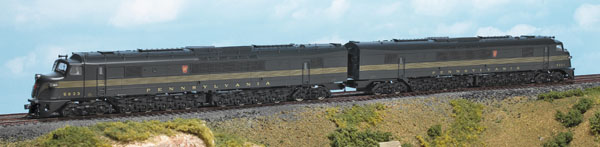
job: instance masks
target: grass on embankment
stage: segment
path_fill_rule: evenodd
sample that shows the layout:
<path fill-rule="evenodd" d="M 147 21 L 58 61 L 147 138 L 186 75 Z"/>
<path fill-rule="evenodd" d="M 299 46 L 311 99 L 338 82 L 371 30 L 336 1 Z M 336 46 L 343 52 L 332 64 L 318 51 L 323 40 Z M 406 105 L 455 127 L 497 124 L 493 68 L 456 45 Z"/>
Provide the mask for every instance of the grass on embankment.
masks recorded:
<path fill-rule="evenodd" d="M 483 124 L 487 127 L 482 136 L 486 145 L 491 146 L 541 146 L 549 140 L 564 132 L 573 132 L 573 139 L 570 143 L 571 146 L 600 146 L 600 142 L 596 138 L 590 131 L 590 123 L 589 119 L 593 116 L 593 113 L 600 111 L 600 88 L 596 88 L 583 90 L 572 90 L 564 93 L 556 92 L 551 92 L 551 95 L 563 95 L 554 97 L 551 101 L 537 100 L 528 100 L 521 97 L 512 98 L 490 104 L 484 112 L 484 119 Z M 577 125 L 566 127 L 557 120 L 557 111 L 566 112 L 573 109 L 579 109 L 577 103 L 586 103 L 584 99 L 590 99 L 594 102 L 590 109 L 583 113 L 583 117 L 582 122 Z"/>
<path fill-rule="evenodd" d="M 218 122 L 210 122 L 209 125 L 217 132 L 224 132 L 230 134 L 237 134 L 242 137 L 252 141 L 270 146 L 331 146 L 334 139 L 330 140 L 337 132 L 342 134 L 348 132 L 352 134 L 367 136 L 376 140 L 381 136 L 383 141 L 388 137 L 393 140 L 399 140 L 403 143 L 410 143 L 415 145 L 419 142 L 415 139 L 415 134 L 421 133 L 426 131 L 428 127 L 434 124 L 439 124 L 450 119 L 451 106 L 445 105 L 446 101 L 432 98 L 425 99 L 408 99 L 390 102 L 384 104 L 375 104 L 354 106 L 341 108 L 339 107 L 319 107 L 321 108 L 308 107 L 302 110 L 293 112 L 285 111 L 277 115 L 261 117 L 253 119 L 243 118 L 229 120 Z M 387 132 L 392 135 L 383 135 Z"/>
<path fill-rule="evenodd" d="M 209 147 L 215 146 L 214 137 L 210 129 L 206 126 L 204 121 L 196 119 L 176 119 L 168 122 L 151 121 L 137 122 L 130 121 L 122 122 L 107 122 L 99 123 L 95 125 L 86 127 L 81 127 L 67 126 L 53 131 L 36 139 L 17 142 L 4 142 L 0 143 L 0 146 L 16 146 L 20 147 L 25 146 L 43 146 L 52 147 L 59 146 L 63 147 L 70 146 L 109 146 L 114 143 L 128 143 L 138 141 L 143 141 L 151 137 L 159 135 L 165 135 L 170 136 L 176 134 L 177 132 L 190 134 L 198 137 L 203 140 L 205 144 Z"/>
<path fill-rule="evenodd" d="M 441 125 L 434 125 L 427 130 L 428 139 L 418 135 L 416 137 L 419 141 L 421 146 L 480 146 L 483 144 L 479 139 L 479 135 L 486 129 L 480 123 L 482 120 L 482 112 L 484 105 L 471 102 L 467 100 L 460 99 L 450 101 L 450 104 L 453 108 L 453 112 L 451 116 L 455 119 L 453 120 L 445 130 L 441 129 Z"/>
<path fill-rule="evenodd" d="M 374 104 L 369 104 L 361 106 L 356 105 L 345 109 L 341 109 L 338 107 L 328 108 L 326 111 L 326 118 L 336 124 L 337 128 L 327 136 L 330 141 L 330 145 L 334 147 L 361 146 L 377 146 L 379 142 L 386 142 L 391 140 L 393 136 L 390 132 L 375 130 L 374 127 L 383 120 L 382 116 L 387 106 L 379 103 Z"/>
<path fill-rule="evenodd" d="M 456 124 L 465 120 L 475 123 L 477 119 L 467 119 L 457 120 L 459 115 L 451 103 L 453 99 L 443 98 L 401 99 L 383 103 L 385 109 L 379 111 L 376 117 L 353 118 L 349 121 L 337 121 L 352 117 L 331 118 L 332 111 L 341 112 L 348 110 L 353 111 L 351 107 L 343 108 L 321 107 L 308 107 L 304 110 L 291 112 L 284 112 L 280 114 L 252 119 L 244 118 L 208 123 L 216 130 L 230 134 L 236 134 L 251 141 L 271 146 L 330 146 L 332 142 L 328 139 L 329 135 L 345 124 L 355 124 L 360 131 L 368 127 L 370 131 L 390 132 L 393 140 L 418 146 L 422 143 L 415 136 L 421 136 L 425 142 L 428 138 L 427 131 L 431 126 L 440 125 L 441 134 L 448 133 L 448 139 L 465 140 L 463 144 L 494 146 L 541 146 L 562 132 L 573 131 L 573 140 L 569 143 L 573 146 L 600 146 L 600 142 L 590 132 L 590 119 L 593 113 L 600 111 L 600 88 L 595 90 L 582 91 L 582 95 L 558 99 L 550 101 L 537 100 L 525 97 L 512 97 L 500 101 L 490 100 L 483 103 L 460 102 L 466 104 L 471 108 L 477 108 L 464 112 L 465 116 L 480 116 L 480 120 L 476 125 L 458 126 Z M 571 128 L 564 127 L 560 122 L 556 121 L 556 111 L 568 112 L 581 98 L 587 98 L 593 101 L 592 107 L 583 114 L 583 122 Z M 372 112 L 362 113 L 355 112 L 348 116 L 373 116 Z M 476 130 L 465 134 L 452 136 L 452 134 L 461 134 L 461 128 Z M 366 107 L 358 107 L 354 109 L 363 111 Z M 353 120 L 361 120 L 360 123 L 354 123 Z M 472 110 L 481 110 L 480 114 Z"/>
<path fill-rule="evenodd" d="M 271 146 L 326 146 L 335 145 L 334 141 L 363 145 L 372 143 L 372 141 L 355 142 L 344 138 L 355 136 L 377 140 L 396 140 L 416 146 L 420 146 L 422 142 L 432 146 L 439 144 L 453 144 L 477 146 L 540 146 L 552 140 L 563 140 L 570 137 L 563 132 L 572 132 L 572 140 L 568 143 L 572 146 L 600 146 L 600 140 L 592 131 L 590 120 L 595 113 L 600 112 L 600 88 L 582 90 L 580 94 L 571 95 L 553 92 L 561 96 L 555 97 L 547 101 L 523 97 L 517 97 L 507 98 L 500 101 L 489 100 L 482 103 L 474 103 L 466 100 L 445 98 L 428 98 L 400 99 L 379 104 L 372 104 L 344 107 L 311 106 L 306 108 L 292 111 L 285 111 L 275 115 L 252 118 L 240 118 L 208 123 L 215 133 L 217 146 L 250 146 L 247 142 L 253 142 Z M 573 109 L 581 111 L 589 102 L 582 102 L 583 98 L 593 100 L 590 108 L 582 114 L 582 122 L 567 128 L 556 119 L 557 111 L 566 112 Z M 439 124 L 439 129 L 434 129 L 428 133 L 429 129 Z M 89 127 L 93 134 L 97 134 L 96 128 Z M 429 134 L 438 134 L 439 138 L 429 137 Z M 592 122 L 599 122 L 600 115 Z M 600 130 L 600 125 L 595 125 L 596 130 Z M 421 135 L 422 141 L 417 138 Z"/>

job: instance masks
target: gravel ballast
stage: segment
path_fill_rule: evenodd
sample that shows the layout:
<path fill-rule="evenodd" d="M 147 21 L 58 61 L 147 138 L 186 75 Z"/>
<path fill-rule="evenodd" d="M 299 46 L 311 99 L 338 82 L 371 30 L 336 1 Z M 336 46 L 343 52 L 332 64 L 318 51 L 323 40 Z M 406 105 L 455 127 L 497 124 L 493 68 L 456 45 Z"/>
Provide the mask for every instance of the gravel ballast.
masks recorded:
<path fill-rule="evenodd" d="M 405 97 L 352 102 L 324 103 L 310 104 L 283 105 L 230 110 L 179 114 L 152 116 L 130 117 L 126 118 L 110 118 L 90 120 L 74 120 L 59 122 L 52 122 L 12 126 L 0 127 L 0 139 L 10 141 L 27 139 L 31 139 L 68 125 L 73 126 L 86 126 L 93 125 L 99 122 L 126 121 L 135 121 L 154 120 L 167 121 L 177 118 L 198 118 L 210 122 L 227 120 L 235 118 L 253 118 L 263 116 L 271 116 L 277 114 L 281 117 L 286 117 L 286 119 L 294 119 L 294 115 L 289 113 L 281 113 L 284 112 L 295 112 L 300 111 L 306 108 L 317 108 L 341 106 L 350 106 L 358 104 L 396 102 L 400 101 L 403 99 L 421 99 L 433 97 L 456 98 L 464 98 L 475 101 L 481 102 L 485 102 L 489 100 L 501 100 L 508 97 L 523 96 L 532 99 L 537 99 L 537 94 L 553 91 L 564 91 L 574 89 L 581 89 L 600 86 L 600 83 L 585 83 L 581 84 L 563 85 L 558 86 L 538 87 L 501 90 L 492 90 L 442 93 L 430 95 Z"/>

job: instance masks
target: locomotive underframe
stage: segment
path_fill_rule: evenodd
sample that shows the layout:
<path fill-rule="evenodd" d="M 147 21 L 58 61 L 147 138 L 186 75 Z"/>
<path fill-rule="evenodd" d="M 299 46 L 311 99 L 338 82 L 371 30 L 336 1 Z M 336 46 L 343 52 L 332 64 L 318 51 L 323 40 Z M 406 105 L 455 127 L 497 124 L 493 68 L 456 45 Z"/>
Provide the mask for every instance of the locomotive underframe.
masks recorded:
<path fill-rule="evenodd" d="M 534 83 L 539 83 L 560 82 L 566 79 L 573 79 L 572 70 L 566 70 L 555 69 L 553 70 L 518 71 L 510 72 L 501 72 L 478 74 L 469 74 L 461 75 L 443 76 L 397 79 L 373 79 L 365 81 L 353 81 L 352 83 L 356 85 L 364 85 L 356 89 L 360 91 L 365 91 L 374 94 L 385 94 L 400 93 L 410 91 L 429 91 L 454 89 L 476 87 L 487 87 L 513 85 L 518 85 Z"/>
<path fill-rule="evenodd" d="M 178 93 L 169 93 L 153 95 L 136 95 L 116 97 L 92 98 L 84 98 L 55 101 L 35 101 L 36 105 L 30 107 L 30 114 L 37 114 L 31 112 L 36 112 L 41 115 L 31 117 L 40 117 L 63 116 L 63 117 L 93 115 L 98 115 L 114 113 L 127 113 L 176 110 L 200 108 L 201 107 L 242 105 L 253 104 L 280 103 L 279 102 L 296 100 L 301 101 L 305 99 L 323 99 L 331 96 L 330 90 L 326 86 L 320 85 L 305 85 L 303 86 L 289 86 L 262 88 L 241 89 L 222 91 L 217 91 L 199 92 L 193 91 Z M 52 110 L 42 111 L 43 107 L 56 108 Z"/>

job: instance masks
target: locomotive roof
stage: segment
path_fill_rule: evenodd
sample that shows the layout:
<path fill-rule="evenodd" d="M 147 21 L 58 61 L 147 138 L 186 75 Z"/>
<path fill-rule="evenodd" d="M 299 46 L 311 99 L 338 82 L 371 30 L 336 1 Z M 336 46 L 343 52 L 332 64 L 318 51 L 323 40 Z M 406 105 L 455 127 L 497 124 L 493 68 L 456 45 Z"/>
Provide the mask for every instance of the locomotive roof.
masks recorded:
<path fill-rule="evenodd" d="M 491 36 L 487 37 L 479 36 L 477 37 L 463 37 L 459 38 L 439 37 L 432 37 L 421 39 L 404 39 L 406 40 L 396 39 L 379 41 L 367 42 L 358 42 L 352 41 L 349 43 L 357 46 L 360 48 L 366 48 L 371 49 L 375 48 L 388 49 L 404 49 L 408 50 L 415 49 L 451 49 L 459 47 L 463 48 L 480 47 L 508 46 L 528 45 L 532 45 L 555 44 L 561 42 L 556 40 L 551 36 Z"/>
<path fill-rule="evenodd" d="M 289 52 L 303 53 L 318 52 L 325 52 L 339 50 L 346 50 L 341 44 L 335 43 L 330 43 L 328 44 L 294 44 L 272 45 L 260 45 L 238 46 L 227 46 L 223 47 L 205 46 L 188 46 L 180 48 L 150 49 L 125 50 L 119 51 L 107 51 L 85 52 L 74 52 L 70 58 L 72 60 L 88 63 L 123 62 L 141 62 L 151 60 L 179 61 L 188 60 L 198 60 L 198 56 L 216 56 L 239 55 L 268 55 L 273 54 L 275 50 L 277 53 L 286 51 Z"/>

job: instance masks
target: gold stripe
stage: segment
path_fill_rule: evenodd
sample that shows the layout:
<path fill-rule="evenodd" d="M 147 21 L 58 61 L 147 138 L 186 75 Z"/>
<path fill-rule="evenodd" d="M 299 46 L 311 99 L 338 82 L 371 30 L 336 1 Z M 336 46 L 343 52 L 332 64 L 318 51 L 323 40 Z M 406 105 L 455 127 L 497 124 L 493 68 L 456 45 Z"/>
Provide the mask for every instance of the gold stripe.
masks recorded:
<path fill-rule="evenodd" d="M 84 85 L 83 81 L 60 81 L 58 82 L 59 86 L 56 88 L 67 88 L 82 87 L 82 85 Z M 96 80 L 85 80 L 85 87 L 89 87 L 104 86 L 104 80 L 98 80 L 98 84 Z"/>
<path fill-rule="evenodd" d="M 203 75 L 174 76 L 160 77 L 135 78 L 115 79 L 110 79 L 106 81 L 106 86 L 134 85 L 145 84 L 171 83 L 184 82 L 206 81 L 221 80 L 241 79 L 252 78 L 266 78 L 288 76 L 298 76 L 302 75 L 302 70 L 288 70 L 268 71 L 256 72 L 234 73 L 209 74 Z M 310 74 L 313 75 L 327 74 L 340 73 L 344 73 L 347 71 L 347 67 L 335 67 L 331 68 L 321 68 L 311 69 Z M 59 81 L 59 88 L 74 88 L 83 86 L 83 81 Z M 85 80 L 85 87 L 96 87 L 96 80 Z M 103 80 L 99 80 L 98 86 L 104 86 Z"/>
<path fill-rule="evenodd" d="M 518 63 L 539 62 L 543 62 L 545 58 L 541 57 L 523 57 L 519 58 L 495 59 L 473 60 L 454 61 L 436 62 L 412 63 L 407 63 L 404 68 L 407 69 L 433 68 L 442 67 L 452 67 L 465 66 L 484 65 L 505 64 Z M 388 70 L 397 70 L 400 68 L 398 64 L 383 64 L 379 65 L 364 65 L 360 67 L 360 71 Z M 569 60 L 568 56 L 551 56 L 549 61 L 554 61 Z"/>
<path fill-rule="evenodd" d="M 302 74 L 302 70 L 298 69 L 299 70 L 288 70 L 268 71 L 256 72 L 234 73 L 211 74 L 201 75 L 176 76 L 160 77 L 135 78 L 117 79 L 110 79 L 106 81 L 106 86 L 134 85 L 143 84 L 173 83 L 178 82 L 186 82 L 205 81 L 220 80 L 243 79 L 260 77 L 264 78 L 288 76 L 298 76 Z M 485 65 L 520 63 L 537 62 L 544 62 L 544 57 L 523 57 L 521 58 L 493 59 L 455 61 L 435 62 L 413 63 L 407 63 L 404 69 L 434 68 L 437 67 L 453 67 L 462 66 Z M 84 86 L 82 81 L 63 81 L 59 82 L 59 88 L 92 87 L 96 87 L 96 80 L 86 80 Z M 387 70 L 395 70 L 399 69 L 399 64 L 383 64 L 381 65 L 369 65 L 361 66 L 360 71 Z M 347 71 L 347 67 L 335 67 L 331 68 L 323 68 L 311 69 L 311 75 L 339 73 L 343 73 Z M 569 56 L 550 56 L 550 61 L 556 61 L 569 60 Z M 98 86 L 104 86 L 104 80 L 99 80 Z"/>
<path fill-rule="evenodd" d="M 59 86 L 56 88 L 68 88 L 81 87 L 83 86 L 83 82 L 81 81 L 59 81 L 58 84 Z"/>
<path fill-rule="evenodd" d="M 569 56 L 551 56 L 550 59 L 551 62 L 554 61 L 569 60 Z"/>

